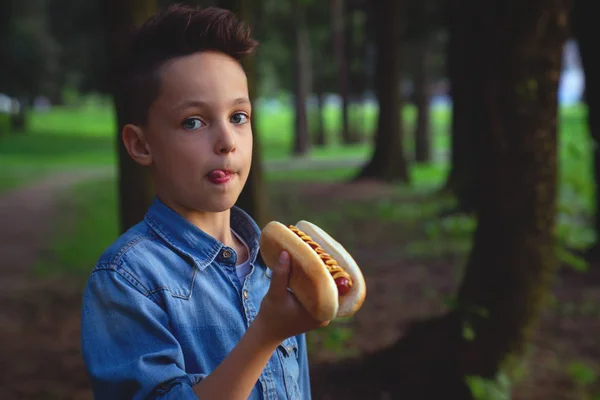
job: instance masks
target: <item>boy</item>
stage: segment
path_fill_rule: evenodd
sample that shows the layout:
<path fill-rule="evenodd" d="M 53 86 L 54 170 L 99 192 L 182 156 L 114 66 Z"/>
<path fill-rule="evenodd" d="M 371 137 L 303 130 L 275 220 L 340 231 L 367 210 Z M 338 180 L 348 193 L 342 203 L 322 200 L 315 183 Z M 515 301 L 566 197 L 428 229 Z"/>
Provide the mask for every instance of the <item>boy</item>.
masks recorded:
<path fill-rule="evenodd" d="M 183 6 L 173 6 L 148 21 L 138 32 L 121 69 L 119 82 L 131 120 L 122 130 L 122 138 L 130 156 L 138 163 L 150 169 L 157 194 L 144 219 L 123 235 L 103 253 L 91 274 L 84 292 L 82 312 L 82 347 L 85 364 L 97 399 L 310 399 L 310 391 L 306 345 L 304 333 L 322 326 L 311 318 L 287 289 L 289 274 L 289 256 L 284 252 L 271 274 L 259 256 L 259 227 L 246 213 L 234 206 L 248 176 L 252 154 L 251 108 L 245 74 L 239 61 L 256 47 L 246 28 L 228 11 L 212 8 L 200 10 Z"/>

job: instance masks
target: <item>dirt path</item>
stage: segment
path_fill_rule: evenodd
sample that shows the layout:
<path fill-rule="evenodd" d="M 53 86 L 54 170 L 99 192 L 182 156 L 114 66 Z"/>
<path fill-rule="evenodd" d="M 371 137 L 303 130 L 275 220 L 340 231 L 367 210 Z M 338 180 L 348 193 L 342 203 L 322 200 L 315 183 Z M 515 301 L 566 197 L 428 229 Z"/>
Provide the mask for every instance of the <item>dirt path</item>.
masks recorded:
<path fill-rule="evenodd" d="M 81 383 L 82 395 L 70 393 L 68 398 L 85 398 L 87 384 L 80 359 L 76 331 L 78 327 L 76 308 L 80 291 L 77 283 L 68 282 L 63 279 L 41 279 L 30 273 L 35 263 L 50 246 L 53 233 L 59 216 L 57 212 L 60 195 L 76 183 L 108 176 L 112 173 L 111 169 L 101 168 L 71 171 L 53 175 L 43 180 L 9 192 L 0 197 L 0 285 L 0 368 L 3 372 L 0 376 L 0 399 L 43 399 L 66 398 L 61 390 L 61 383 L 66 379 L 72 381 L 75 374 Z"/>
<path fill-rule="evenodd" d="M 31 267 L 45 249 L 52 234 L 56 217 L 55 212 L 60 193 L 77 183 L 86 180 L 108 176 L 112 170 L 104 168 L 99 168 L 60 173 L 49 177 L 42 181 L 18 188 L 0 196 L 0 252 L 2 256 L 0 266 L 0 275 L 2 279 L 0 285 L 0 291 L 4 292 L 8 287 L 14 289 L 13 280 L 23 276 L 23 273 Z"/>

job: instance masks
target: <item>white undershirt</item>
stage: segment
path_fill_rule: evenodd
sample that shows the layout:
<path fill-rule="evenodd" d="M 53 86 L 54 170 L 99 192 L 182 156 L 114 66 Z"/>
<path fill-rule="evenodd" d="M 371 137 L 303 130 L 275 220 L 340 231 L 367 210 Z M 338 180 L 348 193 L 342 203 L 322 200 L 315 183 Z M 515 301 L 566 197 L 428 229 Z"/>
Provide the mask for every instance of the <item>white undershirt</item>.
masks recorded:
<path fill-rule="evenodd" d="M 242 244 L 246 247 L 248 256 L 246 261 L 240 264 L 236 265 L 236 273 L 241 283 L 243 284 L 247 275 L 248 275 L 251 269 L 250 260 L 250 251 L 247 244 L 246 243 L 235 231 L 231 230 L 234 235 L 239 239 Z"/>

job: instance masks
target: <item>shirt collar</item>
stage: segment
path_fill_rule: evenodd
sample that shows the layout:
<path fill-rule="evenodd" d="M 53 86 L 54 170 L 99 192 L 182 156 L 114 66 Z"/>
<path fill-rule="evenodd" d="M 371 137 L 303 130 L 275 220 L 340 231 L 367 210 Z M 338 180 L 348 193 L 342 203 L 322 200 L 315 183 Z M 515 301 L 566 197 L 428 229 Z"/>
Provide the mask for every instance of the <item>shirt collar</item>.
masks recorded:
<path fill-rule="evenodd" d="M 150 227 L 154 231 L 173 248 L 191 259 L 199 270 L 203 270 L 211 264 L 225 245 L 200 229 L 188 221 L 164 203 L 156 196 L 143 219 Z M 254 263 L 259 251 L 260 229 L 254 220 L 240 208 L 235 205 L 230 211 L 230 226 L 246 243 L 250 251 L 249 261 Z"/>

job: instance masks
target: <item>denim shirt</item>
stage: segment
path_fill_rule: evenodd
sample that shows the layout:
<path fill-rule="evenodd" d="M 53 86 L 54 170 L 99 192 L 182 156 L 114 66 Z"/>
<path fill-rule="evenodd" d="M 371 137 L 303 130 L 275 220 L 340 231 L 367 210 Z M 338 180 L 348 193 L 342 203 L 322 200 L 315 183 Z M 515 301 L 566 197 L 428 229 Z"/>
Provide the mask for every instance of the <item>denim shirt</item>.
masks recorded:
<path fill-rule="evenodd" d="M 257 315 L 262 299 L 269 287 L 271 276 L 259 254 L 259 227 L 245 212 L 235 206 L 231 211 L 231 228 L 249 245 L 251 270 L 244 282 L 240 282 L 235 272 L 236 252 L 194 226 L 155 197 L 143 221 L 126 232 L 103 253 L 90 275 L 83 294 L 81 333 L 83 357 L 96 399 L 197 399 L 191 388 L 213 371 L 231 351 Z M 248 399 L 310 399 L 309 373 L 305 335 L 298 335 L 284 340 L 273 353 Z"/>

